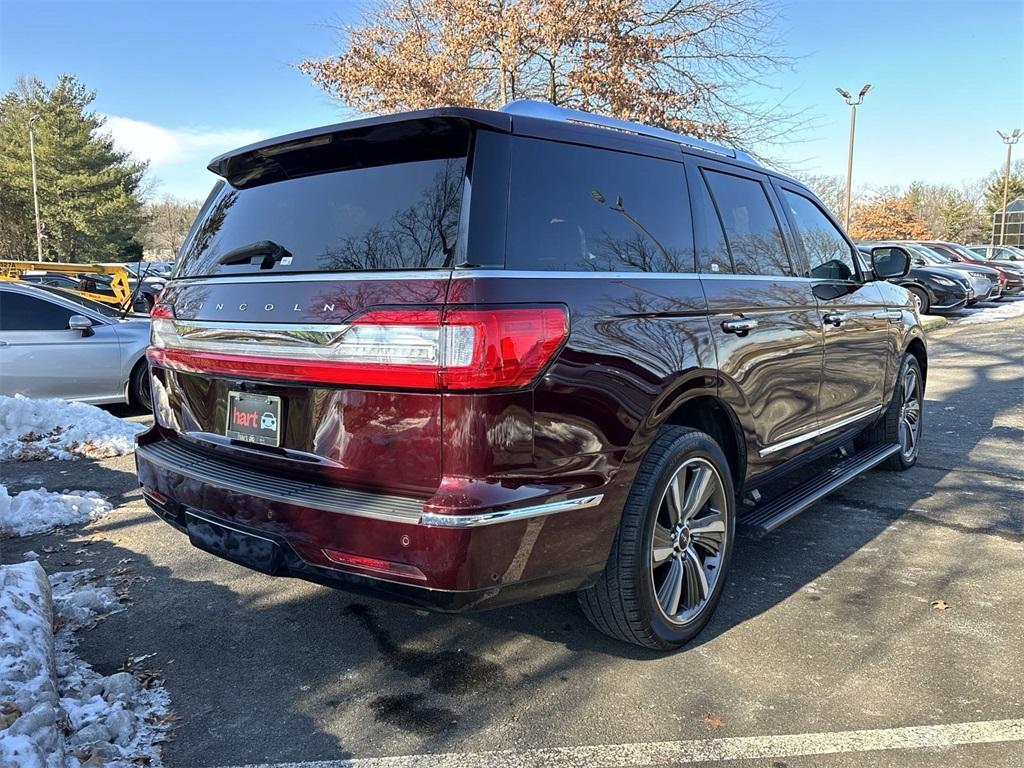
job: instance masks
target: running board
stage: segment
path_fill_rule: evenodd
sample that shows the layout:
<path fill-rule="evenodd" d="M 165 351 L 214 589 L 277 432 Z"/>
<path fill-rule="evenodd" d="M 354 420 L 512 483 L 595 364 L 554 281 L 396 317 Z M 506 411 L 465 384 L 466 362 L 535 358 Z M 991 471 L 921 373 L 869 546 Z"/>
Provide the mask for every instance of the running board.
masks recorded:
<path fill-rule="evenodd" d="M 822 473 L 806 481 L 797 487 L 757 508 L 738 519 L 738 524 L 752 531 L 755 535 L 762 536 L 772 531 L 802 512 L 824 497 L 848 483 L 864 472 L 874 467 L 900 450 L 898 443 L 869 448 L 838 462 Z"/>

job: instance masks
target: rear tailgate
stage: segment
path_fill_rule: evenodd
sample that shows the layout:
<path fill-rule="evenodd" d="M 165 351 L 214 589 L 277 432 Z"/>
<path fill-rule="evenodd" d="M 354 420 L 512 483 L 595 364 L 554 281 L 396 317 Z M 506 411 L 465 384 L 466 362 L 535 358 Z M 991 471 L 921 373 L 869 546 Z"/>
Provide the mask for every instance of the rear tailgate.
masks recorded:
<path fill-rule="evenodd" d="M 217 159 L 210 167 L 224 177 L 208 198 L 181 251 L 176 272 L 154 314 L 150 359 L 154 374 L 154 408 L 165 435 L 182 437 L 197 451 L 208 450 L 280 476 L 305 475 L 327 482 L 428 498 L 441 482 L 441 399 L 432 370 L 438 365 L 442 337 L 438 321 L 458 256 L 467 159 L 473 140 L 474 120 L 451 112 L 387 121 L 367 121 L 253 146 Z"/>
<path fill-rule="evenodd" d="M 192 441 L 196 449 L 218 450 L 278 476 L 307 475 L 339 484 L 428 496 L 440 483 L 441 396 L 438 392 L 338 387 L 327 372 L 315 369 L 317 359 L 326 360 L 323 351 L 353 317 L 369 307 L 443 306 L 451 273 L 438 269 L 414 277 L 338 276 L 330 280 L 264 278 L 254 281 L 208 279 L 173 284 L 163 297 L 162 306 L 172 309 L 174 317 L 153 320 L 158 346 L 149 350 L 154 376 L 154 409 L 161 426 Z M 240 423 L 246 410 L 256 413 L 255 424 Z M 259 409 L 260 397 L 272 405 Z"/>

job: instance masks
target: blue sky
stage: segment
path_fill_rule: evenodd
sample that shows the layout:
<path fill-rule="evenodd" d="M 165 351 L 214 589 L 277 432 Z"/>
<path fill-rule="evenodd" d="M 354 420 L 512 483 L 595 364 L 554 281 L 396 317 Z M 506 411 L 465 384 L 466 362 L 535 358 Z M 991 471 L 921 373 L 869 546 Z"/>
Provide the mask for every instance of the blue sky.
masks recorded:
<path fill-rule="evenodd" d="M 344 119 L 352 113 L 309 82 L 294 66 L 301 58 L 327 55 L 337 50 L 338 36 L 331 23 L 358 20 L 360 5 L 350 2 L 64 2 L 1 0 L 0 5 L 0 87 L 9 88 L 19 74 L 34 74 L 51 83 L 59 72 L 73 72 L 98 93 L 95 109 L 109 116 L 109 126 L 120 143 L 150 162 L 156 193 L 202 198 L 213 182 L 204 165 L 216 153 L 256 139 Z M 956 183 L 972 180 L 1000 166 L 1005 152 L 994 131 L 1024 127 L 1024 3 L 1020 0 L 888 1 L 781 0 L 777 31 L 785 53 L 798 58 L 792 70 L 774 74 L 750 95 L 767 100 L 785 99 L 786 108 L 805 112 L 812 124 L 790 143 L 767 151 L 789 167 L 809 172 L 844 174 L 849 111 L 833 88 L 838 84 L 855 93 L 867 81 L 875 86 L 858 115 L 855 185 L 906 185 L 915 180 Z"/>

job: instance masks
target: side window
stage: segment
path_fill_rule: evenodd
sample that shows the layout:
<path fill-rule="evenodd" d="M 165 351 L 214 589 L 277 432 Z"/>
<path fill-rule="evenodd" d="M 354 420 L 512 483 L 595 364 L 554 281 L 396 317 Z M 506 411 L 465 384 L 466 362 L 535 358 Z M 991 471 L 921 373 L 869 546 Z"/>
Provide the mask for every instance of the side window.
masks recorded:
<path fill-rule="evenodd" d="M 705 170 L 705 175 L 726 233 L 735 273 L 751 275 L 772 275 L 787 276 L 793 273 L 785 248 L 780 228 L 763 185 L 756 180 Z"/>
<path fill-rule="evenodd" d="M 512 270 L 682 272 L 694 271 L 693 241 L 684 166 L 680 163 L 624 153 L 533 139 L 513 138 L 505 268 Z"/>
<path fill-rule="evenodd" d="M 0 293 L 0 331 L 32 331 L 63 330 L 67 329 L 72 312 L 48 301 L 15 292 L 5 291 Z"/>
<path fill-rule="evenodd" d="M 801 242 L 810 266 L 810 277 L 819 279 L 840 280 L 851 280 L 856 278 L 857 273 L 854 265 L 852 252 L 848 243 L 839 231 L 814 202 L 805 196 L 783 189 L 782 197 L 792 216 L 797 234 Z"/>
<path fill-rule="evenodd" d="M 697 244 L 697 261 L 699 271 L 703 273 L 729 273 L 733 271 L 724 231 L 704 180 L 698 172 L 691 185 L 691 201 L 694 215 Z"/>

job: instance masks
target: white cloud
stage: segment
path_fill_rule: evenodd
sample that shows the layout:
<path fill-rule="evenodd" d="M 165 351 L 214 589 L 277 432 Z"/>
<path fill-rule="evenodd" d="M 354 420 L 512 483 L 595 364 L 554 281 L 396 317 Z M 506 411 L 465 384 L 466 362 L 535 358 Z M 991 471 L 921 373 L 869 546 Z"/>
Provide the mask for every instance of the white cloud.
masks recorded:
<path fill-rule="evenodd" d="M 189 128 L 173 129 L 126 117 L 108 115 L 103 130 L 111 134 L 117 147 L 129 152 L 139 160 L 148 160 L 152 168 L 157 169 L 184 163 L 205 165 L 207 161 L 218 154 L 255 141 L 265 137 L 263 132 L 252 129 L 226 130 L 205 130 Z"/>

